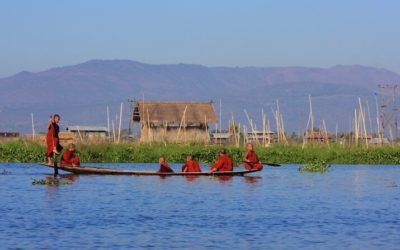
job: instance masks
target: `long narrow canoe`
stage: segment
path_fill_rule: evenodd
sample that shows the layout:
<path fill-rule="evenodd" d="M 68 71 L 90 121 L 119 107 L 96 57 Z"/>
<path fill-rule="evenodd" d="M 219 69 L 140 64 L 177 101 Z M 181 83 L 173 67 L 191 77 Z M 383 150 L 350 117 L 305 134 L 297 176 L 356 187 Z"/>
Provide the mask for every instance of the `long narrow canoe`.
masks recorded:
<path fill-rule="evenodd" d="M 166 173 L 162 173 L 155 171 L 132 170 L 124 169 L 102 168 L 98 167 L 86 166 L 72 167 L 74 166 L 57 166 L 57 169 L 77 174 L 87 175 L 91 174 L 102 175 L 148 175 L 171 176 L 236 176 L 241 176 L 246 174 L 261 171 L 259 170 L 250 170 L 234 171 L 212 172 L 214 173 L 206 172 L 180 172 Z M 45 164 L 39 164 L 47 167 L 54 168 L 54 166 Z"/>

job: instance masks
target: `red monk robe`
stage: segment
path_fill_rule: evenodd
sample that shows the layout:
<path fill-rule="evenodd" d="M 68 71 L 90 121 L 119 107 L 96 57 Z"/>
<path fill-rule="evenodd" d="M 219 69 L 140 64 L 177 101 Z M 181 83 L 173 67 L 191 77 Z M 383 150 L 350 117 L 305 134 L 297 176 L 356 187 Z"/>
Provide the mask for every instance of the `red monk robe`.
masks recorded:
<path fill-rule="evenodd" d="M 62 156 L 61 163 L 62 166 L 78 166 L 80 165 L 80 161 L 78 157 L 74 155 L 74 150 L 71 150 L 69 149 L 65 151 Z"/>
<path fill-rule="evenodd" d="M 214 164 L 211 168 L 211 171 L 232 171 L 233 169 L 233 163 L 231 159 L 225 154 L 220 154 L 220 156 L 218 162 Z"/>
<path fill-rule="evenodd" d="M 174 172 L 170 167 L 168 163 L 164 162 L 162 163 L 160 163 L 160 168 L 158 172 L 162 173 L 167 172 Z"/>
<path fill-rule="evenodd" d="M 244 166 L 246 169 L 247 170 L 260 170 L 264 167 L 263 166 L 260 162 L 256 154 L 253 150 L 247 150 L 245 154 L 244 159 L 245 159 Z"/>
<path fill-rule="evenodd" d="M 61 152 L 60 151 L 62 150 L 62 146 L 59 143 L 59 135 L 58 137 L 59 131 L 59 127 L 57 123 L 58 122 L 53 121 L 49 123 L 48 130 L 46 137 L 47 148 L 46 153 L 46 157 L 53 157 L 55 151 Z"/>
<path fill-rule="evenodd" d="M 182 167 L 182 172 L 201 172 L 201 169 L 198 162 L 192 159 L 188 160 L 187 161 Z"/>

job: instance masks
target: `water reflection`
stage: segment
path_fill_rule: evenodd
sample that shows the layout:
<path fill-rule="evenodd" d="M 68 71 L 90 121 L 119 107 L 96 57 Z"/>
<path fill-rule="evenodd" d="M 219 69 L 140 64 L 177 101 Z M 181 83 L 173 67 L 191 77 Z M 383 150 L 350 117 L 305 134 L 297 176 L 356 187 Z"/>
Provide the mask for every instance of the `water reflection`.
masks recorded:
<path fill-rule="evenodd" d="M 188 175 L 186 176 L 185 177 L 186 181 L 188 182 L 192 182 L 200 178 L 198 177 L 200 176 L 194 176 Z"/>
<path fill-rule="evenodd" d="M 262 178 L 261 176 L 244 176 L 245 182 L 246 183 L 252 185 L 256 184 L 263 179 Z"/>
<path fill-rule="evenodd" d="M 228 183 L 232 182 L 233 176 L 214 176 L 213 178 L 218 180 L 220 183 Z"/>
<path fill-rule="evenodd" d="M 79 178 L 79 176 L 74 174 L 63 174 L 59 175 L 59 177 L 60 179 L 68 181 L 68 180 L 72 182 L 76 182 Z"/>
<path fill-rule="evenodd" d="M 168 175 L 159 175 L 159 178 L 162 180 L 164 180 L 173 176 Z"/>
<path fill-rule="evenodd" d="M 79 176 L 74 174 L 61 174 L 56 178 L 55 179 L 53 175 L 48 175 L 46 176 L 46 180 L 50 182 L 50 183 L 56 179 L 62 182 L 69 184 L 71 184 L 75 182 L 79 179 Z M 64 186 L 64 184 L 60 183 L 62 184 L 54 184 L 56 185 L 48 184 L 46 186 L 46 196 L 52 199 L 56 198 L 58 195 L 58 191 L 60 186 Z"/>

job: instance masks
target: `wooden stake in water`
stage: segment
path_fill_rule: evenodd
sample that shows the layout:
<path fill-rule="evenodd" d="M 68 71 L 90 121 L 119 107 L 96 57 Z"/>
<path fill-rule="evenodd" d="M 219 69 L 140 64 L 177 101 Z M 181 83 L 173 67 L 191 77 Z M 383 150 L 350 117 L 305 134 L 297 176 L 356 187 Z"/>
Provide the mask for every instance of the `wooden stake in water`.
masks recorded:
<path fill-rule="evenodd" d="M 109 111 L 109 107 L 108 105 L 106 109 L 107 117 L 107 126 L 108 138 L 110 135 L 110 124 Z"/>
<path fill-rule="evenodd" d="M 112 120 L 112 124 L 113 136 L 113 141 L 115 144 L 116 140 L 115 129 L 114 123 L 114 120 Z"/>
<path fill-rule="evenodd" d="M 34 122 L 34 118 L 33 113 L 31 113 L 31 117 L 32 127 L 32 139 L 34 142 L 35 138 L 35 131 Z"/>
<path fill-rule="evenodd" d="M 181 118 L 180 125 L 178 129 L 177 135 L 176 137 L 176 141 L 178 142 L 180 134 L 181 129 L 183 125 L 184 121 L 187 108 L 187 105 L 186 105 L 183 113 Z"/>
<path fill-rule="evenodd" d="M 118 135 L 118 139 L 117 143 L 119 144 L 120 143 L 121 131 L 122 117 L 123 103 L 121 103 L 120 108 L 119 123 Z"/>
<path fill-rule="evenodd" d="M 366 126 L 365 121 L 365 115 L 362 105 L 360 97 L 359 99 L 358 97 L 360 109 L 361 118 L 363 126 L 365 140 L 366 144 L 367 149 L 368 147 L 368 138 Z"/>

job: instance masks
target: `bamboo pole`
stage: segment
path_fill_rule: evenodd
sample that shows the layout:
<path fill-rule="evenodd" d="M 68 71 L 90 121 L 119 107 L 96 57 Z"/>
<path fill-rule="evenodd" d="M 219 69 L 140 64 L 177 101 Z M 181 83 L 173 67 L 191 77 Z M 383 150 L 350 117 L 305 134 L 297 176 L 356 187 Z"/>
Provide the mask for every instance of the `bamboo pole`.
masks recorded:
<path fill-rule="evenodd" d="M 120 108 L 119 123 L 118 135 L 118 139 L 117 143 L 119 144 L 120 142 L 121 132 L 122 116 L 123 107 L 123 103 L 121 103 Z"/>
<path fill-rule="evenodd" d="M 83 139 L 80 131 L 80 127 L 78 125 L 77 127 L 78 133 L 81 143 L 83 143 Z"/>
<path fill-rule="evenodd" d="M 373 129 L 372 128 L 372 121 L 370 109 L 369 102 L 370 101 L 366 100 L 366 103 L 368 115 L 369 125 L 369 129 L 371 137 L 372 140 Z"/>
<path fill-rule="evenodd" d="M 312 131 L 314 131 L 314 117 L 312 103 L 312 99 L 310 94 L 309 96 L 309 100 L 310 114 L 311 130 Z"/>
<path fill-rule="evenodd" d="M 182 117 L 184 117 L 183 128 L 184 142 L 186 143 L 187 142 L 186 133 L 187 124 L 186 121 L 186 112 L 184 112 L 184 116 Z"/>
<path fill-rule="evenodd" d="M 207 136 L 208 144 L 210 141 L 210 136 L 208 132 L 208 129 L 207 116 L 204 116 L 205 120 L 205 127 Z"/>
<path fill-rule="evenodd" d="M 253 123 L 248 114 L 246 110 L 244 108 L 244 112 L 246 116 L 250 126 L 252 130 L 252 133 L 254 137 L 257 141 L 258 143 L 258 137 L 253 126 Z"/>
<path fill-rule="evenodd" d="M 328 134 L 325 122 L 325 120 L 322 120 L 324 131 L 324 135 L 326 142 L 328 146 L 329 148 L 330 146 L 329 141 Z"/>
<path fill-rule="evenodd" d="M 360 110 L 361 117 L 364 133 L 365 141 L 367 149 L 368 147 L 368 138 L 365 121 L 365 114 L 362 106 L 361 99 L 362 98 L 358 98 L 359 102 Z"/>
<path fill-rule="evenodd" d="M 186 105 L 181 119 L 179 128 L 178 129 L 177 138 L 176 136 L 176 141 L 177 143 L 180 135 L 180 133 L 184 120 L 185 114 L 187 109 L 187 105 Z"/>
<path fill-rule="evenodd" d="M 335 134 L 335 140 L 337 144 L 338 142 L 338 124 L 336 121 Z"/>
<path fill-rule="evenodd" d="M 106 109 L 107 117 L 107 125 L 108 137 L 110 134 L 110 124 L 109 111 L 109 107 L 108 105 Z"/>
<path fill-rule="evenodd" d="M 238 147 L 239 145 L 238 146 L 237 136 L 235 123 L 234 119 L 233 112 L 231 112 L 231 116 L 233 129 L 233 134 L 235 141 L 235 146 Z"/>
<path fill-rule="evenodd" d="M 238 123 L 238 127 L 237 140 L 237 147 L 241 146 L 240 145 L 240 133 L 241 129 L 240 131 L 241 125 L 242 124 Z"/>
<path fill-rule="evenodd" d="M 271 141 L 271 135 L 270 122 L 268 118 L 267 122 L 268 136 L 268 144 L 270 147 Z"/>
<path fill-rule="evenodd" d="M 282 136 L 282 140 L 283 140 L 285 144 L 288 144 L 287 137 L 286 139 L 284 124 L 283 120 L 283 116 L 284 115 L 280 114 L 280 123 Z"/>
<path fill-rule="evenodd" d="M 148 137 L 148 141 L 152 142 L 153 140 L 154 139 L 150 137 L 153 137 L 151 136 L 151 132 L 150 121 L 148 108 L 146 109 L 147 117 L 147 126 L 148 130 L 147 132 L 148 136 L 146 137 Z"/>
<path fill-rule="evenodd" d="M 376 113 L 377 128 L 377 132 L 379 144 L 382 145 L 383 141 L 383 134 L 381 134 L 381 127 L 380 127 L 381 125 L 379 117 L 378 99 L 377 95 L 376 94 L 375 97 Z"/>
<path fill-rule="evenodd" d="M 32 139 L 34 142 L 35 138 L 35 130 L 34 121 L 34 117 L 33 113 L 31 113 L 31 117 L 32 129 Z"/>
<path fill-rule="evenodd" d="M 265 148 L 266 142 L 266 114 L 265 116 L 264 111 L 262 108 L 262 116 L 263 132 L 263 145 Z"/>
<path fill-rule="evenodd" d="M 221 144 L 221 138 L 222 122 L 222 102 L 220 98 L 219 102 L 220 100 L 219 105 L 219 136 L 220 136 L 219 140 L 219 144 Z"/>
<path fill-rule="evenodd" d="M 248 142 L 248 137 L 247 128 L 244 124 L 243 126 L 244 140 L 244 144 L 247 144 Z"/>
<path fill-rule="evenodd" d="M 357 147 L 358 143 L 358 139 L 359 137 L 358 135 L 359 129 L 358 120 L 357 109 L 355 109 L 354 112 L 354 128 L 355 132 L 354 133 L 355 144 Z"/>
<path fill-rule="evenodd" d="M 113 136 L 113 141 L 115 144 L 116 139 L 115 132 L 114 120 L 112 120 L 112 124 Z"/>

